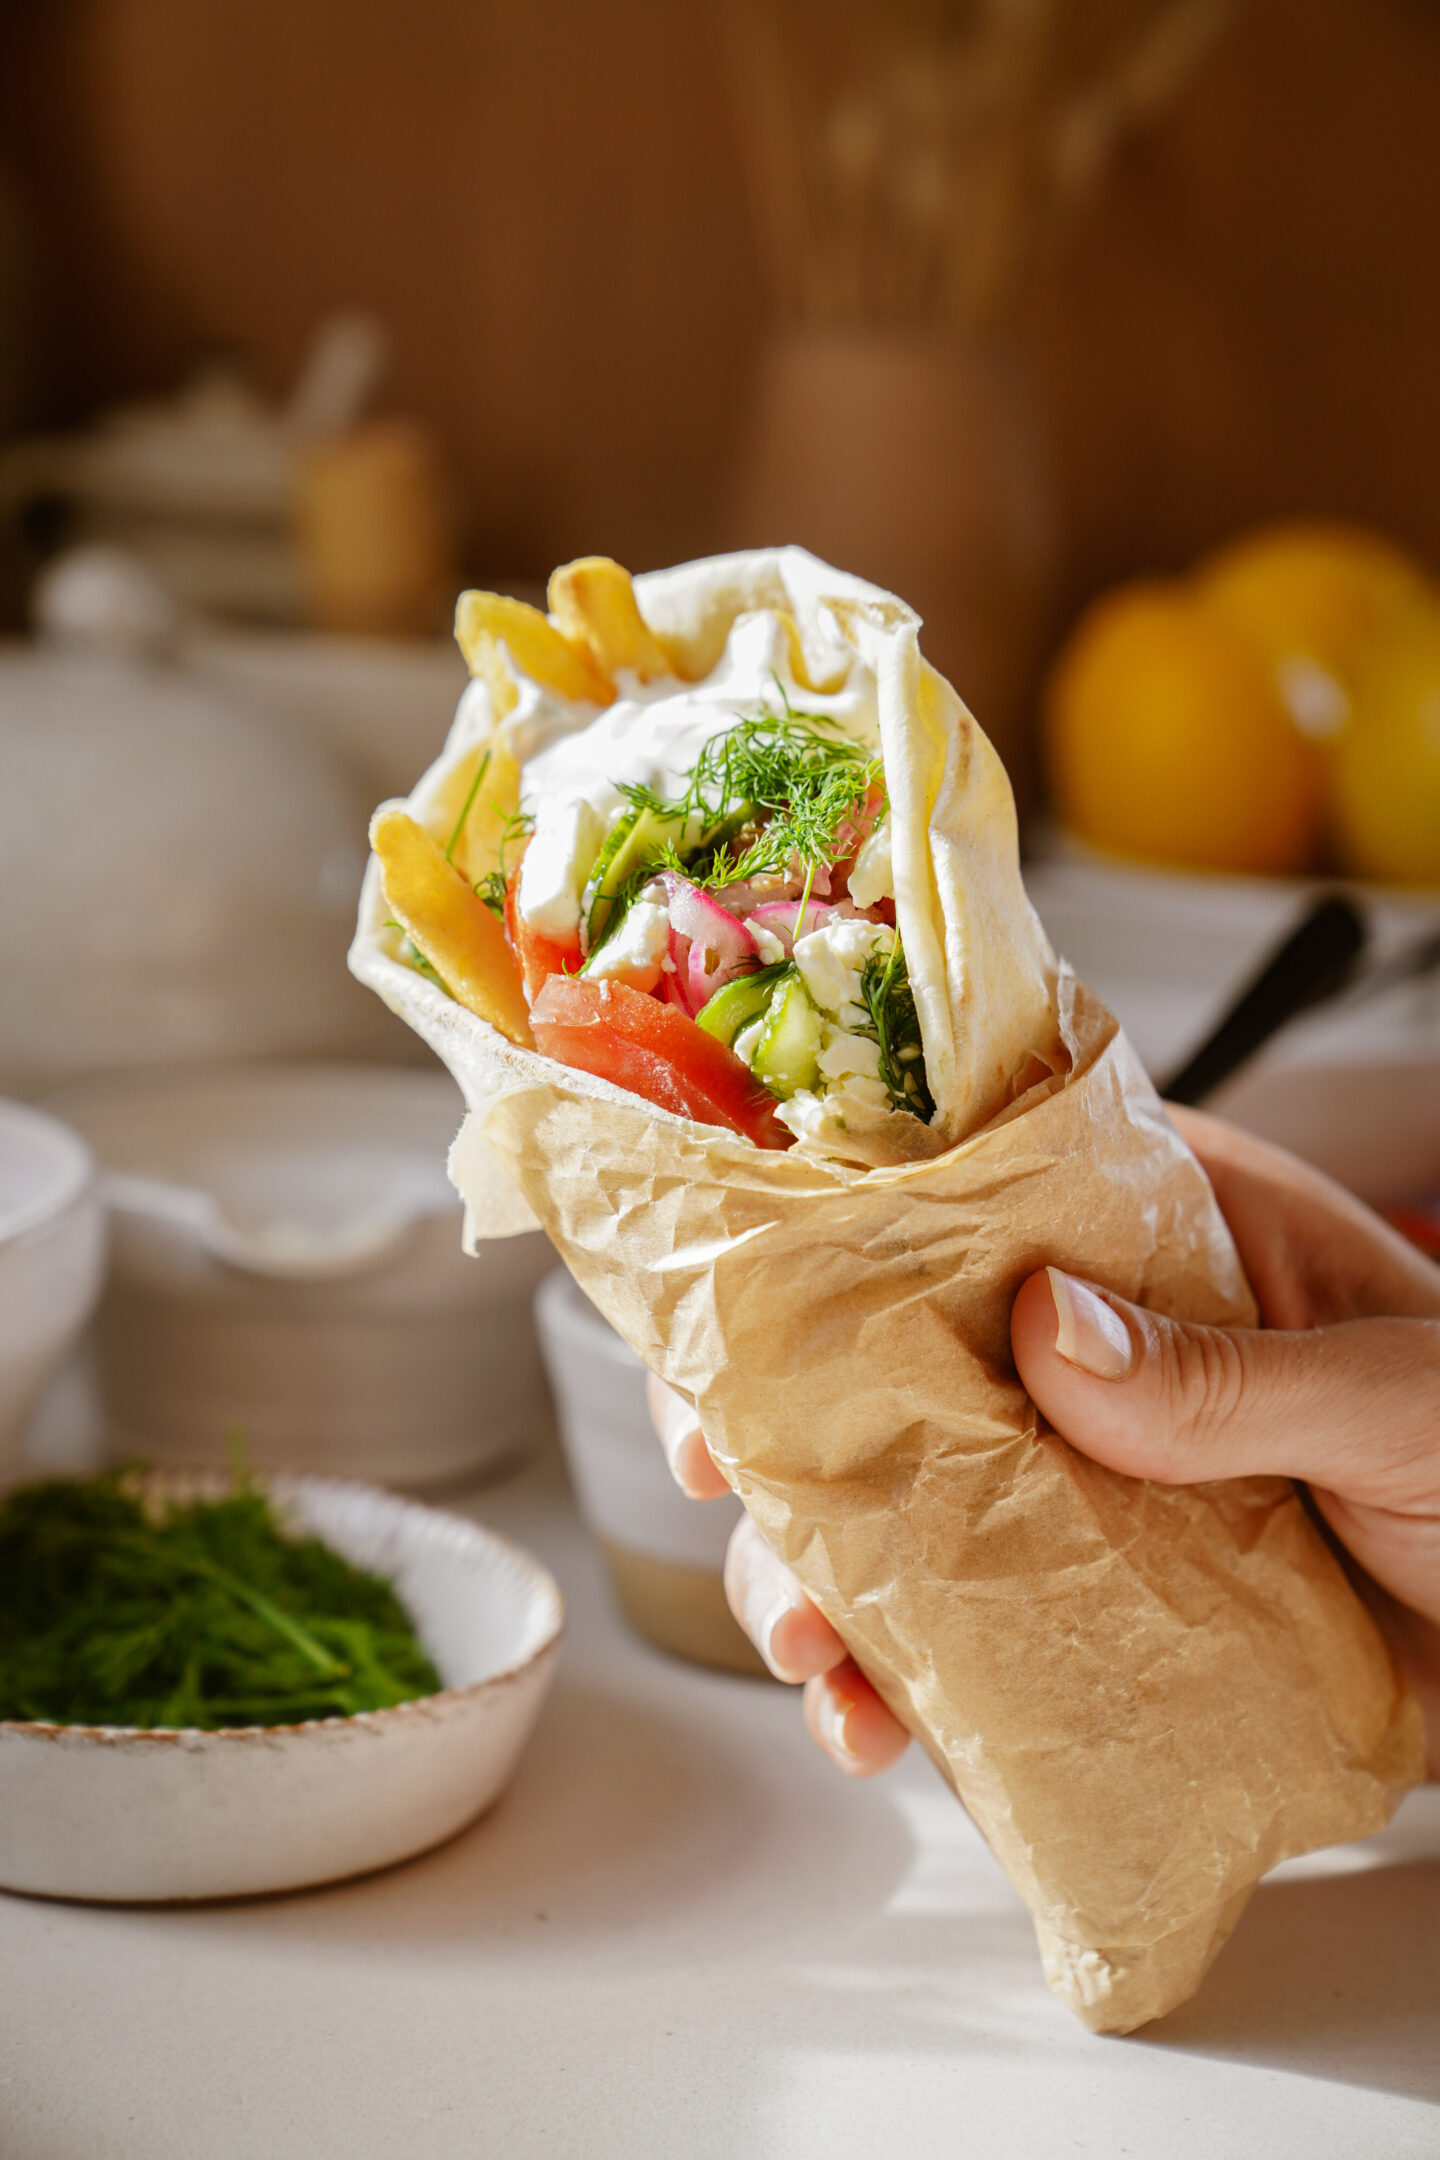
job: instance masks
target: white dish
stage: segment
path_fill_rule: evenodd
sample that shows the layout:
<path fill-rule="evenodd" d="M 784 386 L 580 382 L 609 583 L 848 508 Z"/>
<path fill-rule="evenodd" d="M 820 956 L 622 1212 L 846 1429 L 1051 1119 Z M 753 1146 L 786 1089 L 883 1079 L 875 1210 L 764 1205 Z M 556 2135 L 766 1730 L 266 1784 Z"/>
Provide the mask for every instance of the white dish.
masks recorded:
<path fill-rule="evenodd" d="M 105 1224 L 97 1192 L 94 1160 L 82 1140 L 58 1121 L 26 1106 L 0 1101 L 0 1484 L 21 1470 L 23 1424 L 32 1402 L 85 1324 L 99 1293 L 104 1266 Z"/>
<path fill-rule="evenodd" d="M 114 1265 L 96 1336 L 102 1411 L 110 1453 L 168 1464 L 222 1464 L 228 1429 L 239 1428 L 252 1467 L 351 1475 L 430 1487 L 494 1469 L 545 1428 L 550 1414 L 529 1309 L 531 1292 L 553 1257 L 538 1233 L 463 1254 L 460 1204 L 443 1167 L 464 1106 L 446 1074 L 403 1067 L 243 1064 L 84 1085 L 56 1099 L 99 1156 L 114 1220 Z"/>
<path fill-rule="evenodd" d="M 115 1902 L 168 1902 L 255 1895 L 347 1878 L 395 1863 L 447 1840 L 493 1804 L 509 1781 L 548 1687 L 565 1616 L 554 1578 L 528 1554 L 479 1525 L 354 1484 L 282 1477 L 268 1487 L 286 1517 L 353 1561 L 390 1576 L 445 1684 L 445 1692 L 389 1709 L 293 1726 L 200 1732 L 0 1723 L 0 1887 L 45 1895 Z M 160 1477 L 161 1490 L 189 1495 L 219 1488 L 219 1480 Z"/>

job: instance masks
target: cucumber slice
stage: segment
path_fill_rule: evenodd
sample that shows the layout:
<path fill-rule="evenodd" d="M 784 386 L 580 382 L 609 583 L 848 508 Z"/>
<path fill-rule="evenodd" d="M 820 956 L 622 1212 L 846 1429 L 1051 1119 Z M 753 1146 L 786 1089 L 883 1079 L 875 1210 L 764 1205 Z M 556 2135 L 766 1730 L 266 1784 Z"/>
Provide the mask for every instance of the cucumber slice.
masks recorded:
<path fill-rule="evenodd" d="M 821 1046 L 821 1020 L 798 974 L 792 974 L 773 998 L 766 1026 L 752 1064 L 752 1073 L 783 1101 L 802 1089 L 813 1088 L 818 1078 L 818 1056 Z"/>
<path fill-rule="evenodd" d="M 782 962 L 734 979 L 715 994 L 696 1016 L 699 1026 L 729 1047 L 740 1031 L 767 1010 L 778 983 L 793 972 L 789 963 Z"/>
<path fill-rule="evenodd" d="M 674 840 L 680 828 L 679 822 L 662 819 L 652 809 L 631 809 L 608 835 L 585 888 L 583 904 L 587 918 L 588 943 L 592 952 L 605 935 L 616 897 L 627 881 L 652 861 L 658 860 L 668 843 Z"/>

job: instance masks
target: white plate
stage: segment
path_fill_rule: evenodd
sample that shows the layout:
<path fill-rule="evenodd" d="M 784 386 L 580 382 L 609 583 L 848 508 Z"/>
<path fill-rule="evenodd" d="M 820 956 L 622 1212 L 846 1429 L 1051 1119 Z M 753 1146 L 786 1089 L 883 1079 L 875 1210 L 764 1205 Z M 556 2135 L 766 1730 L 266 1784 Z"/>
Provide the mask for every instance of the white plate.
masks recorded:
<path fill-rule="evenodd" d="M 318 1479 L 276 1479 L 267 1487 L 286 1518 L 358 1564 L 390 1576 L 446 1686 L 438 1696 L 348 1718 L 208 1732 L 0 1723 L 0 1886 L 33 1893 L 104 1901 L 166 1902 L 254 1895 L 346 1878 L 398 1862 L 448 1839 L 492 1805 L 507 1785 L 544 1699 L 563 1626 L 563 1600 L 551 1575 L 526 1552 L 479 1525 L 357 1485 Z M 186 1496 L 223 1489 L 221 1480 L 157 1477 L 159 1490 Z"/>

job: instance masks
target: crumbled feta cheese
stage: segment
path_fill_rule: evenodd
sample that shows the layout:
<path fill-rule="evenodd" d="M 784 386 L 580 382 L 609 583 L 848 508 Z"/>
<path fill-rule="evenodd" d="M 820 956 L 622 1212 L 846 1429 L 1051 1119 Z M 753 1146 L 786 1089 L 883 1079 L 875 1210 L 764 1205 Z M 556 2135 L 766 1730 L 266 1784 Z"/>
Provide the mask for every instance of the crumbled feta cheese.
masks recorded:
<path fill-rule="evenodd" d="M 801 1089 L 786 1101 L 776 1105 L 776 1116 L 800 1140 L 826 1138 L 845 1128 L 847 1112 L 854 1114 L 889 1107 L 889 1095 L 882 1081 L 856 1076 L 846 1080 L 843 1086 L 819 1093 Z"/>
<path fill-rule="evenodd" d="M 887 816 L 872 832 L 859 849 L 848 880 L 849 895 L 858 908 L 870 908 L 884 897 L 893 897 L 893 871 L 891 853 L 891 824 Z"/>
<path fill-rule="evenodd" d="M 785 943 L 775 934 L 751 918 L 745 923 L 763 963 L 769 965 L 778 964 L 786 959 Z"/>
<path fill-rule="evenodd" d="M 838 1085 L 858 1077 L 879 1081 L 880 1076 L 880 1052 L 878 1043 L 869 1037 L 834 1028 L 826 1028 L 817 1060 L 818 1071 L 823 1078 Z"/>
<path fill-rule="evenodd" d="M 843 919 L 811 932 L 796 942 L 793 957 L 812 1000 L 822 1012 L 842 1023 L 865 1019 L 861 982 L 864 965 L 874 951 L 889 952 L 895 935 L 886 925 Z"/>
<path fill-rule="evenodd" d="M 560 943 L 570 943 L 579 932 L 581 895 L 604 838 L 604 823 L 598 811 L 584 798 L 542 804 L 521 864 L 517 902 L 520 915 L 531 928 Z"/>
<path fill-rule="evenodd" d="M 733 1040 L 732 1047 L 736 1055 L 748 1066 L 753 1066 L 754 1058 L 765 1030 L 767 1015 L 763 1014 L 740 1030 Z"/>
<path fill-rule="evenodd" d="M 660 983 L 670 932 L 670 922 L 666 907 L 642 896 L 633 903 L 615 932 L 599 946 L 586 966 L 586 975 L 621 981 L 638 990 L 653 991 Z"/>

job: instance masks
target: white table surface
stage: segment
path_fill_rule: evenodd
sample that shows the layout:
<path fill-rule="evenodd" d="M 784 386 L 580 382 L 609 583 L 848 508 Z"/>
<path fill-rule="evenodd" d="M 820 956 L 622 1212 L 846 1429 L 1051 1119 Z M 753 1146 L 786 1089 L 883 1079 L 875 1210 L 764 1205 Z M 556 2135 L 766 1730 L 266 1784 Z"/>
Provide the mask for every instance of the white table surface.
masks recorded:
<path fill-rule="evenodd" d="M 1197 2002 L 1138 2039 L 1091 2038 L 1042 1986 L 1028 1918 L 958 1806 L 917 1752 L 881 1781 L 848 1784 L 813 1753 L 787 1690 L 702 1673 L 651 1652 L 622 1631 L 553 1465 L 542 1464 L 478 1497 L 470 1509 L 530 1544 L 558 1573 L 571 1608 L 560 1676 L 514 1787 L 491 1816 L 446 1848 L 383 1876 L 312 1894 L 201 1909 L 104 1909 L 0 1895 L 0 2155 L 9 2160 L 447 2160 L 456 2155 L 573 2160 L 847 2160 L 856 2155 L 1034 2160 L 1085 2153 L 1159 2160 L 1433 2160 L 1440 2151 L 1440 1792 L 1416 1795 L 1385 1838 L 1291 1865 L 1262 1887 Z"/>

